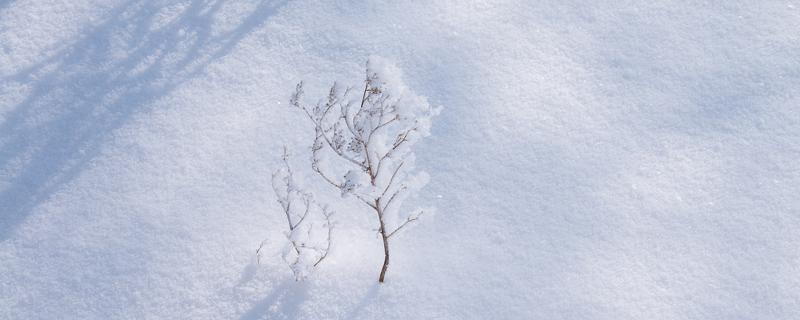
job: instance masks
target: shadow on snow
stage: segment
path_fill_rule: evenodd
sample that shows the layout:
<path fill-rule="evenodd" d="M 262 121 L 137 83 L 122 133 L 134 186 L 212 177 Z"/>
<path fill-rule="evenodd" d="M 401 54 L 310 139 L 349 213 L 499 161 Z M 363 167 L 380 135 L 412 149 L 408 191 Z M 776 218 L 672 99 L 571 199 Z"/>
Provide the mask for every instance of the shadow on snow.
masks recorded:
<path fill-rule="evenodd" d="M 154 17 L 162 8 L 157 2 L 137 0 L 128 2 L 113 9 L 106 20 L 84 32 L 84 36 L 43 61 L 3 78 L 1 82 L 25 84 L 30 88 L 27 97 L 10 109 L 0 127 L 0 241 L 9 238 L 15 226 L 22 222 L 30 212 L 62 186 L 76 177 L 99 152 L 104 141 L 135 114 L 148 111 L 148 106 L 186 82 L 202 74 L 207 66 L 230 53 L 242 39 L 272 16 L 285 1 L 261 1 L 230 31 L 214 32 L 213 23 L 224 2 L 220 0 L 193 1 L 168 23 L 157 27 Z"/>

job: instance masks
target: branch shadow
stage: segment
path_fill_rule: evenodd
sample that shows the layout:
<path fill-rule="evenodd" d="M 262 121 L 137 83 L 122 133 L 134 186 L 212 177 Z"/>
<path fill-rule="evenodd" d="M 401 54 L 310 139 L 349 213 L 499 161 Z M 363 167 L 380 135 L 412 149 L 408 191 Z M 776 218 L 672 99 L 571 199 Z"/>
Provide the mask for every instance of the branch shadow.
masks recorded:
<path fill-rule="evenodd" d="M 298 282 L 291 279 L 287 279 L 273 289 L 270 294 L 257 302 L 246 312 L 238 319 L 243 320 L 274 319 L 281 317 L 285 319 L 297 319 L 301 303 L 306 300 L 308 293 L 308 285 L 303 281 Z"/>
<path fill-rule="evenodd" d="M 381 285 L 382 284 L 377 283 L 373 283 L 364 295 L 353 308 L 344 319 L 355 319 L 359 316 L 366 306 L 371 305 L 377 299 L 378 295 L 378 291 Z"/>
<path fill-rule="evenodd" d="M 186 82 L 202 75 L 207 66 L 229 54 L 241 40 L 269 19 L 286 1 L 261 1 L 230 31 L 214 32 L 213 24 L 225 2 L 221 0 L 191 1 L 176 17 L 164 24 L 154 18 L 164 7 L 153 1 L 133 0 L 112 9 L 105 20 L 85 32 L 83 37 L 61 49 L 55 54 L 0 80 L 8 84 L 15 83 L 31 87 L 26 97 L 6 114 L 0 127 L 0 242 L 9 238 L 15 227 L 23 221 L 33 209 L 82 172 L 93 158 L 98 155 L 105 140 L 134 116 L 151 110 L 150 104 L 167 95 Z"/>

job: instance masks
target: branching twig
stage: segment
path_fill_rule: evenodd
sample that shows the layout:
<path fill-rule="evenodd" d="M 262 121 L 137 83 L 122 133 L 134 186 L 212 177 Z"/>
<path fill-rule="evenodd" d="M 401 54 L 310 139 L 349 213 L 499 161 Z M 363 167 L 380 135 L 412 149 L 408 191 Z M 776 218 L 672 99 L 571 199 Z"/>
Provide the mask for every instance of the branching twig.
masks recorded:
<path fill-rule="evenodd" d="M 418 220 L 420 216 L 424 213 L 424 211 L 420 211 L 417 215 L 413 216 L 409 216 L 404 222 L 393 231 L 389 233 L 387 237 L 390 238 L 396 233 L 398 232 L 408 224 L 411 222 Z"/>
<path fill-rule="evenodd" d="M 324 103 L 317 103 L 313 109 L 299 103 L 304 91 L 302 81 L 297 87 L 290 101 L 291 105 L 302 110 L 314 126 L 316 134 L 312 148 L 312 169 L 328 184 L 341 191 L 342 196 L 352 195 L 375 211 L 384 248 L 384 262 L 379 279 L 382 283 L 389 263 L 389 239 L 411 223 L 419 219 L 422 212 L 406 216 L 402 223 L 392 230 L 386 225 L 387 219 L 394 221 L 397 210 L 390 209 L 400 205 L 409 187 L 418 188 L 421 184 L 410 185 L 402 181 L 409 178 L 408 172 L 413 169 L 408 157 L 410 150 L 408 146 L 415 143 L 417 136 L 411 136 L 415 132 L 428 132 L 429 121 L 424 121 L 435 113 L 423 99 L 406 99 L 402 96 L 393 96 L 393 88 L 387 88 L 383 72 L 395 72 L 397 68 L 389 66 L 384 70 L 375 70 L 368 61 L 361 99 L 348 101 L 352 86 L 341 93 L 336 83 L 330 88 Z M 337 174 L 329 173 L 333 167 L 323 166 L 326 159 L 321 153 L 327 151 L 346 161 L 338 161 L 336 168 Z M 331 115 L 334 106 L 338 106 L 339 115 Z M 422 103 L 423 105 L 405 107 L 410 103 Z"/>
<path fill-rule="evenodd" d="M 286 234 L 289 246 L 294 254 L 290 256 L 284 256 L 285 261 L 289 264 L 297 280 L 302 280 L 310 269 L 320 264 L 327 256 L 331 246 L 331 237 L 333 225 L 331 218 L 333 212 L 326 207 L 316 203 L 310 193 L 303 192 L 295 183 L 292 170 L 288 160 L 288 152 L 284 146 L 284 153 L 282 157 L 285 167 L 273 173 L 273 188 L 286 218 L 289 230 Z M 318 228 L 309 217 L 319 214 L 323 215 L 325 221 L 322 225 L 325 230 L 324 245 L 318 245 L 313 236 Z M 259 264 L 262 249 L 267 240 L 263 240 L 256 252 Z M 306 264 L 307 259 L 314 259 L 310 266 Z"/>

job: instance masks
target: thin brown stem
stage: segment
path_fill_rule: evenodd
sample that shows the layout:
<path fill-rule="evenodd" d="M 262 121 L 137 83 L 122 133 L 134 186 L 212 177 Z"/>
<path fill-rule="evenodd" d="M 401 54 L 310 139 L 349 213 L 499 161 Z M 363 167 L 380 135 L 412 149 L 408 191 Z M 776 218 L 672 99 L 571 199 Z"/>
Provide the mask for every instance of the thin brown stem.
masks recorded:
<path fill-rule="evenodd" d="M 384 221 L 383 212 L 380 208 L 380 197 L 375 202 L 376 211 L 377 213 L 380 225 L 379 226 L 379 231 L 382 239 L 384 251 L 384 260 L 379 277 L 379 283 L 383 283 L 385 278 L 386 273 L 389 265 L 389 239 Z"/>
<path fill-rule="evenodd" d="M 408 217 L 405 222 L 404 222 L 393 231 L 389 233 L 387 237 L 390 238 L 396 233 L 400 231 L 403 228 L 410 223 L 419 219 L 420 215 L 422 215 L 423 211 L 420 211 L 420 213 L 412 217 Z"/>

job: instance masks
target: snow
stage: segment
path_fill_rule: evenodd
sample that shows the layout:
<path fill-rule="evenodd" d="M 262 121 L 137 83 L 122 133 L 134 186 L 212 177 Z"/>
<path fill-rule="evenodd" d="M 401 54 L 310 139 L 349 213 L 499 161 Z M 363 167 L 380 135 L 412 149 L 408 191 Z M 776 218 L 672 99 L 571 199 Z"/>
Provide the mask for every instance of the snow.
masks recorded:
<path fill-rule="evenodd" d="M 355 1 L 229 1 L 44 0 L 0 2 L 0 319 L 376 319 L 792 319 L 800 317 L 800 118 L 800 13 L 796 1 L 453 1 L 384 3 Z M 397 63 L 408 88 L 444 110 L 432 120 L 431 135 L 415 145 L 416 167 L 429 173 L 429 184 L 407 205 L 438 208 L 394 239 L 392 261 L 385 285 L 376 285 L 383 250 L 367 211 L 336 195 L 323 201 L 335 205 L 337 223 L 330 255 L 310 278 L 298 284 L 281 258 L 285 219 L 270 187 L 270 174 L 280 166 L 281 146 L 308 146 L 314 129 L 287 103 L 296 83 L 304 79 L 308 97 L 322 97 L 333 81 L 361 82 L 365 60 L 373 54 Z M 309 152 L 297 147 L 294 168 L 306 166 Z M 255 261 L 255 248 L 268 236 L 260 266 Z M 311 174 L 297 179 L 306 187 L 320 182 Z"/>

